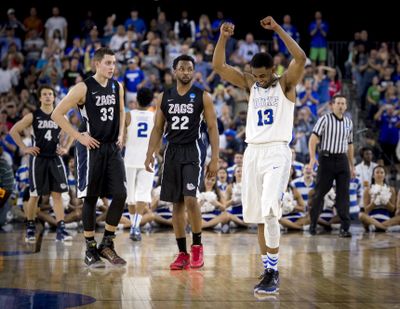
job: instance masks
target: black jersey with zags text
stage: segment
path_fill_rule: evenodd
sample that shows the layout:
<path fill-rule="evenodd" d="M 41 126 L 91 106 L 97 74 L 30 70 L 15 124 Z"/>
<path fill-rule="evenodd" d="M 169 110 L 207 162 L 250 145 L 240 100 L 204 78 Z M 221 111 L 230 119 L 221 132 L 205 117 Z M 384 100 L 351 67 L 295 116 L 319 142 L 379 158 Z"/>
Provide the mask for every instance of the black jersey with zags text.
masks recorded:
<path fill-rule="evenodd" d="M 81 132 L 89 132 L 92 137 L 96 139 L 101 143 L 111 143 L 117 141 L 119 132 L 120 112 L 119 87 L 118 82 L 112 79 L 108 80 L 106 87 L 101 86 L 93 77 L 89 77 L 84 82 L 87 87 L 87 92 L 85 102 L 83 105 L 78 105 L 82 116 L 82 124 L 79 130 Z"/>
<path fill-rule="evenodd" d="M 176 87 L 169 89 L 164 92 L 161 104 L 161 109 L 166 119 L 167 125 L 165 132 L 165 136 L 168 141 L 173 144 L 186 144 L 194 142 L 201 137 L 201 125 L 203 121 L 203 112 L 204 108 L 203 101 L 203 90 L 193 85 L 186 94 L 182 96 L 178 94 Z"/>
<path fill-rule="evenodd" d="M 60 134 L 61 128 L 50 118 L 52 114 L 46 114 L 40 108 L 33 112 L 33 120 L 32 125 L 33 129 L 32 140 L 32 145 L 40 148 L 40 157 L 50 157 L 57 156 L 56 152 Z"/>

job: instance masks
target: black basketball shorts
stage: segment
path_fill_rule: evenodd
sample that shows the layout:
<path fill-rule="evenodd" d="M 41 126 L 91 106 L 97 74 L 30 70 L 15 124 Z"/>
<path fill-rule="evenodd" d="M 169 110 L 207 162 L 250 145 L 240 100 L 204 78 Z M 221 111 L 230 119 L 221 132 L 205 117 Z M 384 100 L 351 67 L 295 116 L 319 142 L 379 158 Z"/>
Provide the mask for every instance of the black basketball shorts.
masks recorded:
<path fill-rule="evenodd" d="M 47 195 L 51 192 L 68 192 L 66 169 L 62 158 L 58 156 L 54 157 L 39 157 L 31 156 L 30 160 L 29 173 L 30 195 L 33 196 L 38 196 Z"/>
<path fill-rule="evenodd" d="M 113 143 L 109 143 L 101 144 L 99 148 L 94 149 L 90 149 L 77 142 L 76 145 L 76 157 L 77 179 L 77 194 L 78 198 L 91 197 L 101 197 L 126 194 L 126 180 L 124 162 L 119 147 Z"/>
<path fill-rule="evenodd" d="M 185 196 L 189 196 L 196 197 L 197 192 L 199 187 L 203 181 L 204 169 L 203 167 L 206 155 L 206 146 L 200 139 L 194 143 L 182 145 L 168 144 L 164 156 L 164 166 L 161 184 L 160 200 L 175 203 L 182 202 Z"/>

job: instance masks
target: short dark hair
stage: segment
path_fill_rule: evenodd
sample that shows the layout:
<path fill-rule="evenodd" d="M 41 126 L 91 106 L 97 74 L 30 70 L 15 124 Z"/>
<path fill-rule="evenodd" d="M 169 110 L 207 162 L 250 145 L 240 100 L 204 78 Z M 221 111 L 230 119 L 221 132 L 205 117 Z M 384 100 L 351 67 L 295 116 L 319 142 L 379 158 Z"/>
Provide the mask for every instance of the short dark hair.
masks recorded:
<path fill-rule="evenodd" d="M 42 86 L 41 84 L 37 90 L 37 98 L 40 98 L 41 97 L 41 93 L 43 89 L 49 89 L 53 92 L 53 96 L 56 97 L 56 93 L 55 89 L 51 86 L 47 84 L 42 84 Z"/>
<path fill-rule="evenodd" d="M 362 147 L 359 151 L 359 154 L 362 159 L 363 157 L 365 152 L 367 151 L 371 151 L 373 154 L 373 149 L 371 147 L 367 146 L 364 146 L 366 147 Z"/>
<path fill-rule="evenodd" d="M 173 65 L 172 66 L 174 70 L 175 70 L 177 66 L 179 61 L 188 61 L 192 62 L 193 66 L 194 67 L 195 67 L 195 63 L 194 58 L 188 55 L 179 55 L 181 56 L 176 57 L 173 62 Z"/>
<path fill-rule="evenodd" d="M 347 97 L 345 95 L 341 94 L 335 94 L 332 98 L 332 103 L 334 103 L 337 97 L 338 98 L 342 98 L 346 99 L 346 104 L 347 102 Z"/>
<path fill-rule="evenodd" d="M 98 49 L 97 49 L 94 54 L 93 59 L 95 61 L 101 61 L 104 57 L 105 55 L 109 55 L 114 56 L 115 54 L 110 48 L 106 47 L 102 47 Z"/>
<path fill-rule="evenodd" d="M 140 88 L 137 93 L 137 101 L 140 107 L 147 107 L 152 102 L 153 98 L 153 92 L 151 89 L 144 87 L 142 88 Z"/>
<path fill-rule="evenodd" d="M 264 52 L 262 52 L 254 55 L 250 62 L 250 66 L 254 68 L 260 68 L 264 67 L 268 69 L 273 67 L 273 60 L 272 56 L 268 53 Z"/>

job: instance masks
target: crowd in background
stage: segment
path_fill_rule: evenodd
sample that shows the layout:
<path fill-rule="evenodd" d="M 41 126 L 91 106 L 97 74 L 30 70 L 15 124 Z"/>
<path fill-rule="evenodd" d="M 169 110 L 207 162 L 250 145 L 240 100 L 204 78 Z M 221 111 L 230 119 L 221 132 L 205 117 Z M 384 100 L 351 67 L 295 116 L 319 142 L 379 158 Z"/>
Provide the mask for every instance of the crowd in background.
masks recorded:
<path fill-rule="evenodd" d="M 94 74 L 93 55 L 95 50 L 102 46 L 109 46 L 117 54 L 117 65 L 114 77 L 124 85 L 126 111 L 136 108 L 136 92 L 142 87 L 151 88 L 155 100 L 159 93 L 176 85 L 171 67 L 173 59 L 182 54 L 192 55 L 196 62 L 194 84 L 211 93 L 217 115 L 220 138 L 220 168 L 217 178 L 206 181 L 199 199 L 204 217 L 203 227 L 217 227 L 225 232 L 234 226 L 246 226 L 240 213 L 240 191 L 242 155 L 246 147 L 245 134 L 248 93 L 223 81 L 213 70 L 211 63 L 221 21 L 231 20 L 221 12 L 200 15 L 196 20 L 185 11 L 181 11 L 181 19 L 172 21 L 161 10 L 153 19 L 145 20 L 140 17 L 140 12 L 133 10 L 125 16 L 117 18 L 113 13 L 105 21 L 95 20 L 90 11 L 81 23 L 81 33 L 70 33 L 68 25 L 73 16 L 63 16 L 58 7 L 51 8 L 51 16 L 46 19 L 41 18 L 50 12 L 38 12 L 32 6 L 29 16 L 21 16 L 12 8 L 8 9 L 0 31 L 0 147 L 2 163 L 12 167 L 15 177 L 14 192 L 4 217 L 0 216 L 0 226 L 10 221 L 23 221 L 23 193 L 28 185 L 28 157 L 21 153 L 9 134 L 11 127 L 26 114 L 38 108 L 36 89 L 43 84 L 51 85 L 57 92 L 57 104 L 75 84 Z M 354 34 L 354 40 L 349 43 L 348 60 L 344 63 L 330 63 L 328 45 L 330 25 L 324 21 L 321 12 L 315 12 L 315 20 L 309 22 L 309 33 L 299 33 L 287 14 L 279 23 L 302 46 L 301 38 L 308 36 L 310 40 L 309 58 L 302 81 L 297 87 L 294 130 L 291 145 L 293 152 L 293 175 L 284 200 L 285 215 L 281 221 L 283 227 L 302 230 L 307 224 L 307 203 L 313 188 L 315 172 L 304 167 L 309 160 L 308 141 L 314 125 L 320 116 L 330 111 L 330 101 L 333 95 L 343 92 L 344 88 L 356 90 L 348 100 L 360 113 L 359 121 L 368 129 L 356 146 L 358 163 L 357 178 L 352 179 L 350 186 L 351 214 L 367 228 L 385 230 L 392 225 L 396 225 L 400 207 L 388 209 L 389 200 L 396 205 L 399 148 L 400 108 L 400 43 L 394 46 L 384 42 L 379 44 L 369 41 L 367 31 L 363 30 Z M 282 74 L 290 61 L 288 52 L 278 37 L 274 36 L 272 42 L 266 42 L 254 37 L 250 30 L 243 38 L 231 38 L 227 44 L 227 60 L 231 64 L 249 71 L 249 62 L 254 54 L 263 51 L 272 53 L 277 75 Z M 77 227 L 80 220 L 82 203 L 76 196 L 73 153 L 72 146 L 69 155 L 64 158 L 67 164 L 70 194 L 65 197 L 66 221 Z M 168 226 L 171 221 L 171 205 L 159 201 L 159 173 L 154 182 L 154 196 L 143 225 L 152 222 Z M 327 229 L 337 222 L 334 206 L 334 188 L 326 200 L 326 207 L 319 223 Z M 366 203 L 376 199 L 376 181 L 383 187 L 390 183 L 393 189 L 388 200 L 380 201 L 374 209 L 364 209 Z M 51 200 L 43 197 L 38 218 L 54 226 L 51 214 Z M 104 198 L 98 205 L 98 221 L 101 225 L 109 201 Z M 80 114 L 74 109 L 68 113 L 69 121 L 77 128 L 80 123 Z M 31 132 L 26 129 L 23 142 L 29 145 Z M 121 219 L 121 226 L 129 227 L 130 221 Z M 383 177 L 378 171 L 382 165 Z M 159 163 L 163 160 L 160 152 Z"/>

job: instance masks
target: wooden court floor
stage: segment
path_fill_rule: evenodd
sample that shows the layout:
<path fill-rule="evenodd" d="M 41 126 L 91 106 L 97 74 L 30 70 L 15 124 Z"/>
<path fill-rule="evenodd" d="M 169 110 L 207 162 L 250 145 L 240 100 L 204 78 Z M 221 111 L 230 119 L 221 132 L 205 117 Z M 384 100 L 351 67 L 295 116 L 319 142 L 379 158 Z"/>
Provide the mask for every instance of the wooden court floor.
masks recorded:
<path fill-rule="evenodd" d="M 82 234 L 76 234 L 71 245 L 54 242 L 55 234 L 45 232 L 36 245 L 25 244 L 22 229 L 0 234 L 0 308 L 122 308 L 336 308 L 400 308 L 400 233 L 383 233 L 377 234 L 365 233 L 359 228 L 354 228 L 352 238 L 346 239 L 339 238 L 335 233 L 323 234 L 312 237 L 305 233 L 286 233 L 282 235 L 279 263 L 281 284 L 279 294 L 260 299 L 253 295 L 253 288 L 262 269 L 257 247 L 255 231 L 247 230 L 224 234 L 213 232 L 203 232 L 203 242 L 205 249 L 205 266 L 200 270 L 170 271 L 168 267 L 176 252 L 175 240 L 171 231 L 152 232 L 144 235 L 141 243 L 132 242 L 127 231 L 120 233 L 116 240 L 117 252 L 129 262 L 125 268 L 116 268 L 109 266 L 102 270 L 89 270 L 82 264 L 85 247 Z M 97 234 L 95 238 L 100 239 L 101 234 Z"/>

